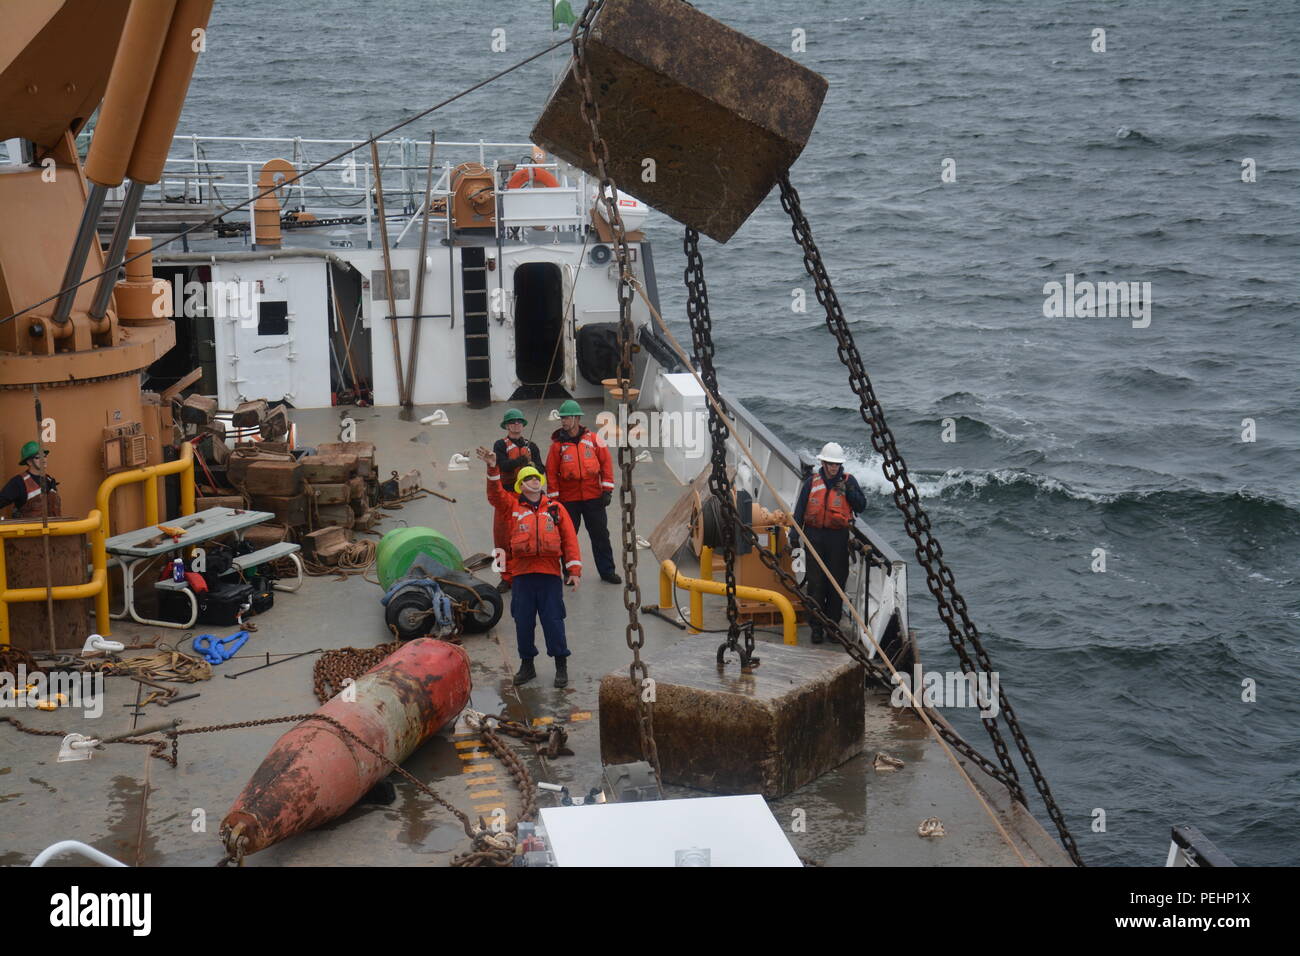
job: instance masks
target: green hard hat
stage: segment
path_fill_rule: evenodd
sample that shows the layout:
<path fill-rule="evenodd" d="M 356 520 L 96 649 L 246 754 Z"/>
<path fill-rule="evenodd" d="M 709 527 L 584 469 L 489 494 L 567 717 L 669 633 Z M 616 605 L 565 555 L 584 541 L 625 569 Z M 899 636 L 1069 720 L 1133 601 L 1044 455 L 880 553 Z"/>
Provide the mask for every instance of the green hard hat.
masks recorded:
<path fill-rule="evenodd" d="M 527 426 L 527 420 L 517 408 L 510 408 L 504 413 L 500 427 L 505 428 L 507 424 L 513 421 L 518 421 Z"/>
<path fill-rule="evenodd" d="M 580 405 L 575 400 L 569 399 L 562 404 L 559 409 L 559 413 L 561 417 L 576 416 L 583 417 L 583 412 Z"/>
<path fill-rule="evenodd" d="M 42 450 L 39 443 L 35 441 L 28 441 L 21 448 L 19 465 L 25 464 L 28 460 L 42 453 Z M 48 454 L 49 449 L 44 449 L 45 453 Z"/>

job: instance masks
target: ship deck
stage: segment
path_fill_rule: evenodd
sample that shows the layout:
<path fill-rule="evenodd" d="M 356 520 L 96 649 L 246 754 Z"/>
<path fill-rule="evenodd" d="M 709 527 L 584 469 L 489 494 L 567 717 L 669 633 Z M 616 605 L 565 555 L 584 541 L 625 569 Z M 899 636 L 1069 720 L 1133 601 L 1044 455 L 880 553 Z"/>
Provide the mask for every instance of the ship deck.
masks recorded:
<path fill-rule="evenodd" d="M 217 833 L 222 816 L 287 724 L 181 737 L 177 769 L 149 756 L 147 747 L 109 745 L 89 761 L 57 763 L 58 738 L 24 735 L 0 726 L 0 804 L 5 805 L 0 864 L 23 865 L 56 840 L 81 840 L 130 865 L 212 865 L 223 856 Z M 801 857 L 827 865 L 1018 865 L 1020 860 L 916 716 L 889 706 L 888 694 L 869 694 L 863 753 L 770 806 Z M 297 593 L 277 593 L 274 609 L 254 619 L 258 629 L 236 659 L 214 669 L 214 680 L 183 687 L 201 697 L 132 718 L 136 684 L 124 678 L 108 678 L 103 716 L 93 721 L 71 707 L 48 713 L 27 709 L 5 711 L 31 727 L 102 736 L 175 717 L 194 727 L 314 711 L 311 654 L 229 681 L 220 675 L 318 647 L 371 646 L 389 640 L 375 583 L 356 577 L 309 577 Z M 463 638 L 472 661 L 472 708 L 529 722 L 564 721 L 574 755 L 546 760 L 514 740 L 536 780 L 562 783 L 579 795 L 601 782 L 597 688 L 603 675 L 628 669 L 622 590 L 588 573 L 577 595 L 566 596 L 571 686 L 554 690 L 549 658 L 538 657 L 539 679 L 517 690 L 510 682 L 518 663 L 509 609 L 492 633 Z M 491 512 L 485 501 L 483 466 L 475 459 L 469 471 L 449 472 L 445 466 L 454 452 L 468 453 L 498 437 L 502 405 L 480 410 L 451 406 L 448 426 L 421 426 L 417 419 L 433 410 L 421 407 L 405 418 L 395 409 L 353 409 L 358 439 L 376 443 L 381 474 L 418 468 L 424 483 L 458 499 L 454 505 L 429 495 L 390 513 L 380 531 L 404 524 L 437 527 L 468 553 L 491 550 Z M 445 865 L 468 844 L 457 821 L 407 782 L 393 777 L 398 798 L 390 805 L 359 805 L 332 823 L 250 856 L 245 865 Z M 493 757 L 463 760 L 473 737 L 461 721 L 432 737 L 405 762 L 406 769 L 470 815 L 489 817 L 497 804 L 513 819 L 520 805 L 509 776 Z M 1068 860 L 1032 817 L 1007 799 L 1004 789 L 966 766 L 1030 865 L 1068 865 Z M 683 490 L 657 456 L 636 468 L 639 534 L 646 538 Z M 681 640 L 699 642 L 701 655 L 713 657 L 717 635 L 690 636 L 652 615 L 642 615 L 647 640 L 642 654 L 653 673 L 656 656 Z M 336 440 L 339 409 L 295 411 L 299 445 Z M 175 644 L 195 633 L 114 622 L 113 638 L 127 642 L 154 636 Z M 648 602 L 657 596 L 657 561 L 644 549 L 639 561 L 640 589 Z M 942 819 L 947 835 L 939 840 L 918 837 L 917 825 L 932 815 Z M 905 762 L 898 772 L 877 773 L 871 764 L 881 750 Z M 540 420 L 533 436 L 545 452 L 553 424 Z M 586 570 L 593 573 L 586 531 L 580 533 Z M 790 832 L 796 809 L 804 810 L 805 831 Z M 799 641 L 809 655 L 843 652 L 808 646 L 805 631 Z M 707 795 L 669 786 L 669 798 Z M 542 419 L 535 402 L 523 405 L 524 414 Z M 542 793 L 537 805 L 550 806 L 556 795 Z"/>

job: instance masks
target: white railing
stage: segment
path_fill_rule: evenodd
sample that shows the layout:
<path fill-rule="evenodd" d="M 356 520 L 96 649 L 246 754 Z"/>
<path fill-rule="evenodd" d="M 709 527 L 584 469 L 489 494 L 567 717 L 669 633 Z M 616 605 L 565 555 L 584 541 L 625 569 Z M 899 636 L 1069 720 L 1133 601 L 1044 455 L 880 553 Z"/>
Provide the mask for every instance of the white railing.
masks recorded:
<path fill-rule="evenodd" d="M 179 202 L 232 207 L 256 196 L 261 169 L 271 158 L 287 159 L 299 173 L 350 147 L 348 155 L 312 171 L 286 188 L 285 208 L 310 209 L 319 217 L 357 216 L 365 221 L 368 244 L 374 241 L 375 182 L 382 184 L 388 218 L 405 219 L 395 237 L 398 245 L 422 216 L 430 142 L 405 138 L 377 140 L 380 162 L 376 171 L 366 141 L 296 137 L 175 136 L 161 183 L 146 188 L 146 199 L 177 201 L 176 187 L 180 187 Z M 556 189 L 510 191 L 502 196 L 498 229 L 540 224 L 562 230 L 580 228 L 587 220 L 586 200 L 589 190 L 586 174 L 556 162 L 534 163 L 526 161 L 533 147 L 528 142 L 480 142 L 437 141 L 432 198 L 448 199 L 453 170 L 463 162 L 477 161 L 491 171 L 499 189 L 504 191 L 503 175 L 509 170 L 534 168 L 550 170 L 560 184 Z M 250 238 L 255 238 L 251 203 L 239 214 L 248 216 Z M 450 230 L 449 212 L 442 217 L 445 232 Z"/>

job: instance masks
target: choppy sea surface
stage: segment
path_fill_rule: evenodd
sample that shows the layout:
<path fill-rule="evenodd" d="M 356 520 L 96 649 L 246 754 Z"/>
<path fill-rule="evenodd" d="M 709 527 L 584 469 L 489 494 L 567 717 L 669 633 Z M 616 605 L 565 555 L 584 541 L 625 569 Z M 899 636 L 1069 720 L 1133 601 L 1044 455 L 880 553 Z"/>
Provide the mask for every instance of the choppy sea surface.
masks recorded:
<path fill-rule="evenodd" d="M 701 0 L 699 8 L 823 74 L 831 85 L 813 137 L 792 174 L 868 369 L 995 666 L 1089 864 L 1160 865 L 1173 824 L 1194 823 L 1241 865 L 1296 864 L 1300 787 L 1300 335 L 1296 332 L 1300 220 L 1300 6 L 1296 2 L 913 2 Z M 269 7 L 260 0 L 219 0 L 179 132 L 352 138 L 389 126 L 552 42 L 547 0 L 496 0 L 492 3 L 321 0 Z M 843 442 L 869 498 L 867 520 L 912 554 L 774 193 L 726 246 L 704 241 L 720 374 L 725 385 L 796 449 L 815 451 L 825 439 Z M 451 105 L 406 133 L 423 139 L 433 123 L 441 140 L 525 139 L 563 62 L 560 52 Z M 1044 316 L 1044 285 L 1073 282 L 1150 283 L 1150 318 Z M 685 327 L 680 226 L 655 213 L 646 228 L 657 246 L 660 292 L 677 331 Z M 929 668 L 957 668 L 920 573 L 913 571 L 912 617 Z M 964 711 L 953 718 L 975 744 L 989 750 L 980 724 Z M 794 289 L 806 290 L 808 312 L 792 312 Z M 793 30 L 805 30 L 806 50 L 791 52 Z M 505 30 L 506 51 L 492 52 L 493 30 Z"/>

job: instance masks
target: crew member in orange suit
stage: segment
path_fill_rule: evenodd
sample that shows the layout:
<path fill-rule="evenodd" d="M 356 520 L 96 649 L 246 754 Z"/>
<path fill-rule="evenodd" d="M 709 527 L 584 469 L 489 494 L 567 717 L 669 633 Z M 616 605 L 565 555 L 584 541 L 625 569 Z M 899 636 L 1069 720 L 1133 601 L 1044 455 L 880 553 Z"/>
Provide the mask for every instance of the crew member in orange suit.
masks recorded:
<path fill-rule="evenodd" d="M 546 470 L 550 486 L 549 495 L 564 504 L 575 528 L 580 529 L 583 521 L 587 522 L 596 568 L 603 582 L 622 584 L 622 578 L 616 573 L 608 529 L 606 510 L 611 501 L 614 487 L 612 459 L 605 443 L 600 436 L 581 425 L 582 410 L 577 402 L 571 399 L 564 402 L 559 409 L 562 427 L 554 432 L 548 454 Z"/>
<path fill-rule="evenodd" d="M 545 470 L 538 445 L 522 437 L 527 420 L 517 408 L 510 408 L 505 412 L 500 426 L 507 431 L 507 435 L 497 440 L 491 449 L 496 455 L 502 479 L 506 488 L 513 487 L 517 472 L 528 464 L 536 467 L 545 479 Z M 508 556 L 510 525 L 508 518 L 498 515 L 493 525 L 494 548 L 499 550 L 502 557 Z M 504 593 L 510 591 L 511 583 L 508 567 L 503 565 L 498 591 Z"/>
<path fill-rule="evenodd" d="M 487 496 L 498 516 L 510 521 L 508 569 L 512 582 L 511 614 L 515 621 L 517 644 L 521 665 L 513 680 L 518 686 L 536 678 L 534 659 L 538 653 L 535 641 L 536 620 L 541 621 L 547 652 L 555 661 L 555 687 L 562 688 L 568 684 L 567 659 L 570 654 L 566 640 L 563 583 L 576 591 L 580 582 L 582 566 L 576 532 L 565 508 L 543 495 L 545 479 L 535 467 L 525 466 L 517 471 L 513 492 L 503 489 L 496 454 L 481 446 L 476 453 L 487 464 Z"/>

